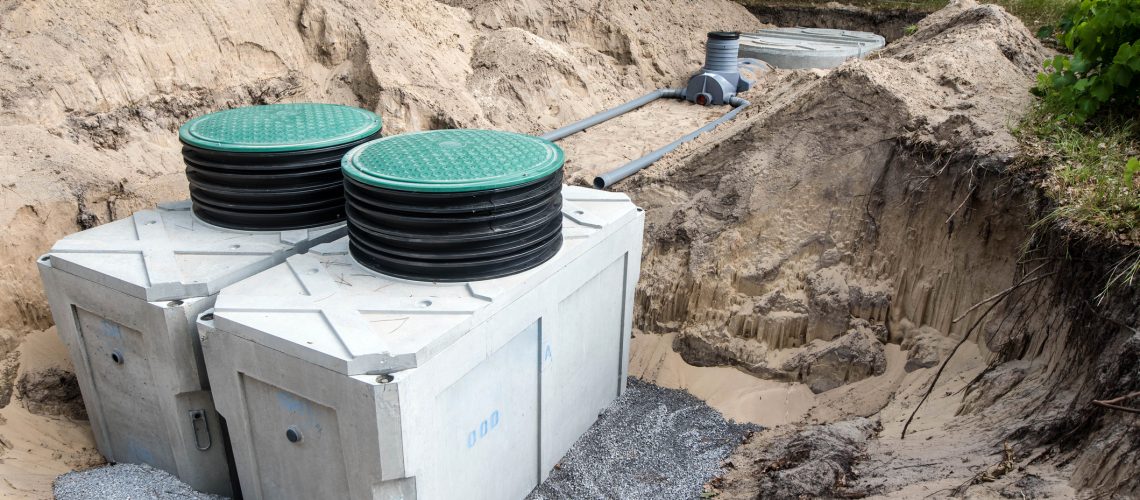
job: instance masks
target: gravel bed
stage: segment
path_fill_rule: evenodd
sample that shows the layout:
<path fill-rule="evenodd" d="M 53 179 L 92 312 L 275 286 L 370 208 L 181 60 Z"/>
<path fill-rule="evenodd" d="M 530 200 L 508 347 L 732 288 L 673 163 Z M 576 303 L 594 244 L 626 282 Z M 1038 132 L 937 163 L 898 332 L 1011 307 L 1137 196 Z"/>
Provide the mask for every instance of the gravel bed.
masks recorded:
<path fill-rule="evenodd" d="M 618 498 L 623 499 L 684 499 L 701 497 L 705 483 L 722 473 L 721 463 L 741 442 L 749 432 L 761 430 L 759 426 L 726 421 L 719 412 L 685 391 L 666 389 L 631 377 L 625 394 L 604 411 L 599 420 L 579 439 L 546 481 L 533 491 L 528 498 L 533 500 Z"/>
<path fill-rule="evenodd" d="M 705 483 L 722 473 L 721 464 L 749 432 L 759 430 L 759 426 L 726 421 L 721 414 L 687 392 L 663 388 L 630 377 L 627 392 L 602 413 L 598 421 L 576 443 L 545 482 L 527 497 L 534 500 L 615 498 L 628 499 L 676 499 L 699 498 Z M 223 497 L 197 492 L 168 473 L 146 465 L 119 464 L 65 474 L 56 479 L 53 492 L 57 500 L 110 500 L 171 499 L 215 500 Z"/>
<path fill-rule="evenodd" d="M 146 465 L 130 464 L 117 464 L 109 466 L 68 473 L 57 477 L 53 487 L 53 492 L 56 500 L 147 500 L 151 499 L 208 500 L 220 500 L 224 497 L 197 492 L 167 472 Z"/>

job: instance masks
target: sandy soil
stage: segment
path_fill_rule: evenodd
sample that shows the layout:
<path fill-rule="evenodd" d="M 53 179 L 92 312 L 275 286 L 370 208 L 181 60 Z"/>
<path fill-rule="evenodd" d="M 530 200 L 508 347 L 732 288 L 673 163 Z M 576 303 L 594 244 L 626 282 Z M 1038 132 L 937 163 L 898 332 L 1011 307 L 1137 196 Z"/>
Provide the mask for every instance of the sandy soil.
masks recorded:
<path fill-rule="evenodd" d="M 631 349 L 630 374 L 664 387 L 686 390 L 719 411 L 727 418 L 740 422 L 749 422 L 769 427 L 802 422 L 813 405 L 814 395 L 802 384 L 765 380 L 732 367 L 698 367 L 687 364 L 672 347 L 674 334 L 656 335 L 641 334 L 634 337 Z"/>
<path fill-rule="evenodd" d="M 725 107 L 704 107 L 685 101 L 671 100 L 657 101 L 637 110 L 571 136 L 556 143 L 565 150 L 567 156 L 566 169 L 570 173 L 568 183 L 591 186 L 595 176 L 618 167 L 634 159 L 639 158 L 716 119 L 726 111 Z"/>
<path fill-rule="evenodd" d="M 84 421 L 74 421 L 62 416 L 33 414 L 18 400 L 0 409 L 0 498 L 50 498 L 51 484 L 56 476 L 75 469 L 81 469 L 105 463 L 97 451 L 89 428 Z M 72 370 L 65 347 L 51 328 L 28 335 L 17 350 L 20 362 L 20 376 L 56 368 Z"/>

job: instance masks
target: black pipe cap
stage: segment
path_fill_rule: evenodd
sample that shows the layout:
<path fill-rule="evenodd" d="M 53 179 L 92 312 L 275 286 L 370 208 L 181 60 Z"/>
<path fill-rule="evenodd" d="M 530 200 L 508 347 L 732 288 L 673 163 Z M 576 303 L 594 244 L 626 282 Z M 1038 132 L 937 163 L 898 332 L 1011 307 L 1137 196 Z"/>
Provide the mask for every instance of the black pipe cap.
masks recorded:
<path fill-rule="evenodd" d="M 714 31 L 707 33 L 708 39 L 713 40 L 736 40 L 740 38 L 740 32 Z"/>

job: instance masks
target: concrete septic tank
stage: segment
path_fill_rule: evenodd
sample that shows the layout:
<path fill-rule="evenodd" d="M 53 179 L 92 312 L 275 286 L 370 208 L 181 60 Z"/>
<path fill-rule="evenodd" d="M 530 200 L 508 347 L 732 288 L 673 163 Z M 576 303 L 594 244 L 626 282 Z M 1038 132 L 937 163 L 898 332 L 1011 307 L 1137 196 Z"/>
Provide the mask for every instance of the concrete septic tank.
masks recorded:
<path fill-rule="evenodd" d="M 166 204 L 64 238 L 37 261 L 59 335 L 70 352 L 99 452 L 111 462 L 144 463 L 170 472 L 197 490 L 226 495 L 233 494 L 222 427 L 210 396 L 195 325 L 197 316 L 212 306 L 217 293 L 226 286 L 283 262 L 288 256 L 345 234 L 345 225 L 271 232 L 236 231 L 207 225 L 192 216 L 190 201 Z"/>
<path fill-rule="evenodd" d="M 99 451 L 111 462 L 145 463 L 170 472 L 198 490 L 226 495 L 233 494 L 224 425 L 213 408 L 194 321 L 223 287 L 283 262 L 288 256 L 347 234 L 340 160 L 349 149 L 380 136 L 381 118 L 366 110 L 333 104 L 291 103 L 229 109 L 193 118 L 179 130 L 191 201 L 164 205 L 64 238 L 38 262 L 59 334 L 71 353 Z"/>
<path fill-rule="evenodd" d="M 852 58 L 862 58 L 885 45 L 885 38 L 874 33 L 833 29 L 811 28 L 771 28 L 752 33 L 741 33 L 739 54 L 740 58 L 752 58 L 764 61 L 777 68 L 788 69 L 817 68 L 822 69 L 833 68 Z"/>
<path fill-rule="evenodd" d="M 357 263 L 349 253 L 348 237 L 316 247 L 269 270 L 228 287 L 219 295 L 213 311 L 200 317 L 198 324 L 215 403 L 227 420 L 242 493 L 249 498 L 345 498 L 498 499 L 521 498 L 538 485 L 572 445 L 625 388 L 634 291 L 639 272 L 644 215 L 625 195 L 567 186 L 562 190 L 563 244 L 552 258 L 521 273 L 479 281 L 445 283 L 403 280 L 375 272 Z"/>

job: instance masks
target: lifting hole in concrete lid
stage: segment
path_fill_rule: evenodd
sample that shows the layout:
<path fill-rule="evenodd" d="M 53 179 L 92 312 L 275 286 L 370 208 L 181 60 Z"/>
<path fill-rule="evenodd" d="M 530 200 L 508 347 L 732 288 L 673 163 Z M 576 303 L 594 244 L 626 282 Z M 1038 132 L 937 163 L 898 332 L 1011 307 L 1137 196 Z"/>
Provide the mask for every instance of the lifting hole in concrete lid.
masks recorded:
<path fill-rule="evenodd" d="M 636 210 L 638 212 L 644 212 L 644 209 L 640 207 L 637 207 Z"/>
<path fill-rule="evenodd" d="M 292 443 L 297 443 L 301 441 L 303 437 L 299 429 L 294 426 L 292 426 L 287 429 L 285 434 L 288 441 Z"/>
<path fill-rule="evenodd" d="M 319 271 L 319 269 L 315 268 L 311 268 L 304 271 L 305 273 L 310 275 L 317 274 Z"/>
<path fill-rule="evenodd" d="M 376 383 L 386 384 L 391 382 L 395 379 L 392 375 L 388 374 L 383 374 L 376 377 Z"/>
<path fill-rule="evenodd" d="M 229 248 L 233 250 L 236 250 L 240 248 L 240 245 L 238 244 L 233 244 L 235 245 L 231 245 Z"/>
<path fill-rule="evenodd" d="M 50 254 L 46 254 L 37 259 L 41 262 L 48 262 L 50 259 Z"/>
<path fill-rule="evenodd" d="M 429 300 L 421 300 L 416 303 L 417 306 L 422 308 L 426 308 L 431 306 L 433 301 Z"/>
<path fill-rule="evenodd" d="M 179 300 L 174 300 L 167 303 L 168 308 L 169 307 L 178 307 L 182 305 L 183 305 L 183 301 Z"/>
<path fill-rule="evenodd" d="M 144 222 L 144 225 L 152 225 L 156 223 L 158 221 L 153 220 L 149 220 Z"/>
<path fill-rule="evenodd" d="M 584 215 L 584 211 L 580 210 L 576 210 L 572 212 L 575 215 Z"/>
<path fill-rule="evenodd" d="M 213 313 L 207 313 L 200 316 L 200 320 L 205 321 L 211 321 L 215 318 Z"/>
<path fill-rule="evenodd" d="M 111 353 L 111 357 L 112 361 L 116 364 L 123 364 L 124 360 L 123 354 L 120 351 L 116 350 Z"/>

